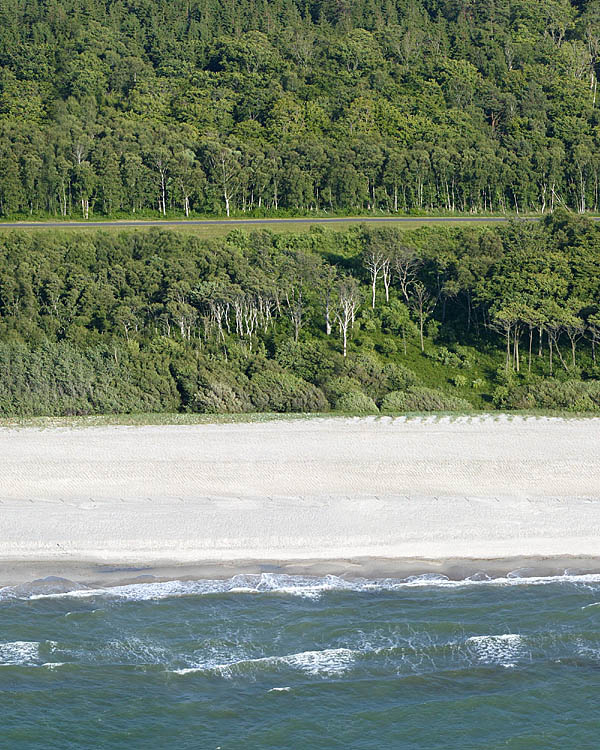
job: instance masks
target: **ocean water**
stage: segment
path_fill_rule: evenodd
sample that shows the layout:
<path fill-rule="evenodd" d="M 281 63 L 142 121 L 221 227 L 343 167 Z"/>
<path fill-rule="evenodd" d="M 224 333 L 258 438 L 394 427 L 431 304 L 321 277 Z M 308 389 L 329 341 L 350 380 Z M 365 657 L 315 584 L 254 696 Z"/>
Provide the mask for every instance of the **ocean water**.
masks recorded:
<path fill-rule="evenodd" d="M 159 749 L 230 750 L 404 749 L 408 750 L 529 749 L 593 750 L 600 746 L 600 576 L 486 579 L 481 575 L 460 583 L 430 576 L 402 580 L 348 581 L 333 577 L 311 578 L 264 574 L 239 576 L 226 581 L 142 582 L 116 588 L 67 591 L 73 585 L 59 580 L 0 590 L 0 748 L 8 750 L 150 750 Z"/>

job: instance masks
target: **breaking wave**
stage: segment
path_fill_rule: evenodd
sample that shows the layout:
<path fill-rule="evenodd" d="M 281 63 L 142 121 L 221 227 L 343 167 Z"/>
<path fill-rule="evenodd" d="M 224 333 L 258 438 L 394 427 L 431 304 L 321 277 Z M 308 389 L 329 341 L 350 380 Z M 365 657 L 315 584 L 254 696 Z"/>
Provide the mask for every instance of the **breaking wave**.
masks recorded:
<path fill-rule="evenodd" d="M 101 597 L 122 601 L 147 601 L 176 597 L 227 594 L 275 594 L 317 599 L 327 592 L 341 591 L 356 592 L 385 592 L 420 587 L 453 588 L 468 586 L 495 586 L 546 585 L 555 583 L 600 584 L 600 574 L 586 574 L 576 575 L 567 573 L 557 576 L 545 576 L 525 575 L 519 570 L 502 577 L 492 578 L 482 572 L 460 580 L 453 580 L 444 575 L 430 573 L 402 578 L 390 578 L 368 579 L 364 578 L 346 579 L 332 574 L 321 577 L 270 573 L 236 575 L 228 579 L 184 580 L 141 582 L 102 588 L 94 588 L 64 579 L 52 579 L 49 586 L 46 579 L 15 587 L 0 588 L 0 600 L 57 598 L 64 597 L 80 598 Z"/>
<path fill-rule="evenodd" d="M 237 676 L 250 675 L 254 672 L 265 669 L 275 671 L 283 667 L 297 669 L 309 675 L 331 677 L 343 674 L 352 666 L 359 652 L 346 648 L 327 648 L 329 649 L 305 651 L 281 656 L 269 656 L 250 659 L 243 659 L 223 664 L 206 664 L 171 670 L 175 674 L 183 675 L 201 672 L 211 672 L 226 678 Z"/>
<path fill-rule="evenodd" d="M 557 657 L 593 663 L 600 661 L 600 645 L 596 638 L 544 632 L 530 633 L 471 634 L 455 630 L 439 633 L 426 629 L 418 631 L 400 625 L 367 633 L 356 631 L 323 643 L 310 644 L 302 650 L 277 653 L 277 644 L 236 637 L 237 633 L 227 630 L 201 642 L 183 644 L 150 634 L 143 637 L 125 635 L 101 642 L 57 643 L 53 641 L 16 641 L 0 643 L 0 667 L 44 667 L 50 670 L 68 667 L 81 669 L 118 667 L 168 673 L 179 676 L 196 675 L 200 677 L 254 681 L 271 677 L 289 686 L 294 673 L 317 680 L 342 678 L 348 673 L 375 675 L 393 674 L 403 677 L 494 667 L 511 669 L 555 661 Z"/>

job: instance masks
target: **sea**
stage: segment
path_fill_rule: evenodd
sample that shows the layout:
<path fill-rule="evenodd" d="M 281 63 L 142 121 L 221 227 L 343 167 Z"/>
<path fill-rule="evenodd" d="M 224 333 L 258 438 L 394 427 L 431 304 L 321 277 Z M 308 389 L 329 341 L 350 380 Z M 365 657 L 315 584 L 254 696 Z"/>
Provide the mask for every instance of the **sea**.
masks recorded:
<path fill-rule="evenodd" d="M 483 572 L 460 582 L 435 575 L 375 580 L 269 574 L 236 576 L 227 580 L 157 581 L 144 579 L 114 588 L 92 589 L 54 578 L 0 590 L 0 749 L 5 750 L 224 750 L 501 750 L 595 750 L 600 747 L 600 575 L 577 575 L 537 578 L 518 572 L 491 580 Z"/>

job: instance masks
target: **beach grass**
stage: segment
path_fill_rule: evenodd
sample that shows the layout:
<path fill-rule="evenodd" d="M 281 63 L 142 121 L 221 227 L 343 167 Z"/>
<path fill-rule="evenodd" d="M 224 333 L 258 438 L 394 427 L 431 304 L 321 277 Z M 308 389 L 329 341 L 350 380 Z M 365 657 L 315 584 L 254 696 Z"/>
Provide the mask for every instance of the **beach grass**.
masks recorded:
<path fill-rule="evenodd" d="M 0 418 L 0 428 L 24 428 L 33 427 L 42 429 L 99 427 L 110 426 L 183 426 L 190 425 L 283 422 L 322 419 L 367 419 L 376 421 L 380 419 L 430 420 L 434 422 L 440 420 L 449 421 L 469 419 L 485 419 L 495 421 L 507 421 L 525 418 L 600 419 L 598 412 L 579 412 L 563 410 L 533 410 L 497 411 L 489 410 L 422 412 L 381 412 L 372 414 L 339 412 L 335 411 L 316 413 L 275 413 L 271 412 L 226 414 L 160 413 L 91 415 L 81 416 L 44 416 L 4 417 Z"/>

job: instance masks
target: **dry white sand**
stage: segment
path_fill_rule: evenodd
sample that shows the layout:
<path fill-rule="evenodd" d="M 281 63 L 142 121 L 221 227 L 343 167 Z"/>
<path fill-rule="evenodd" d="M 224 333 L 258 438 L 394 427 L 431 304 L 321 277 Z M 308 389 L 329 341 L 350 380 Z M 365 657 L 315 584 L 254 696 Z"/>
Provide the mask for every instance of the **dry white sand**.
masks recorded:
<path fill-rule="evenodd" d="M 0 559 L 5 566 L 11 561 L 95 561 L 114 564 L 222 562 L 235 560 L 286 561 L 373 558 L 479 559 L 571 556 L 600 557 L 600 419 L 580 420 L 484 417 L 455 419 L 314 419 L 260 423 L 177 426 L 0 429 Z"/>

